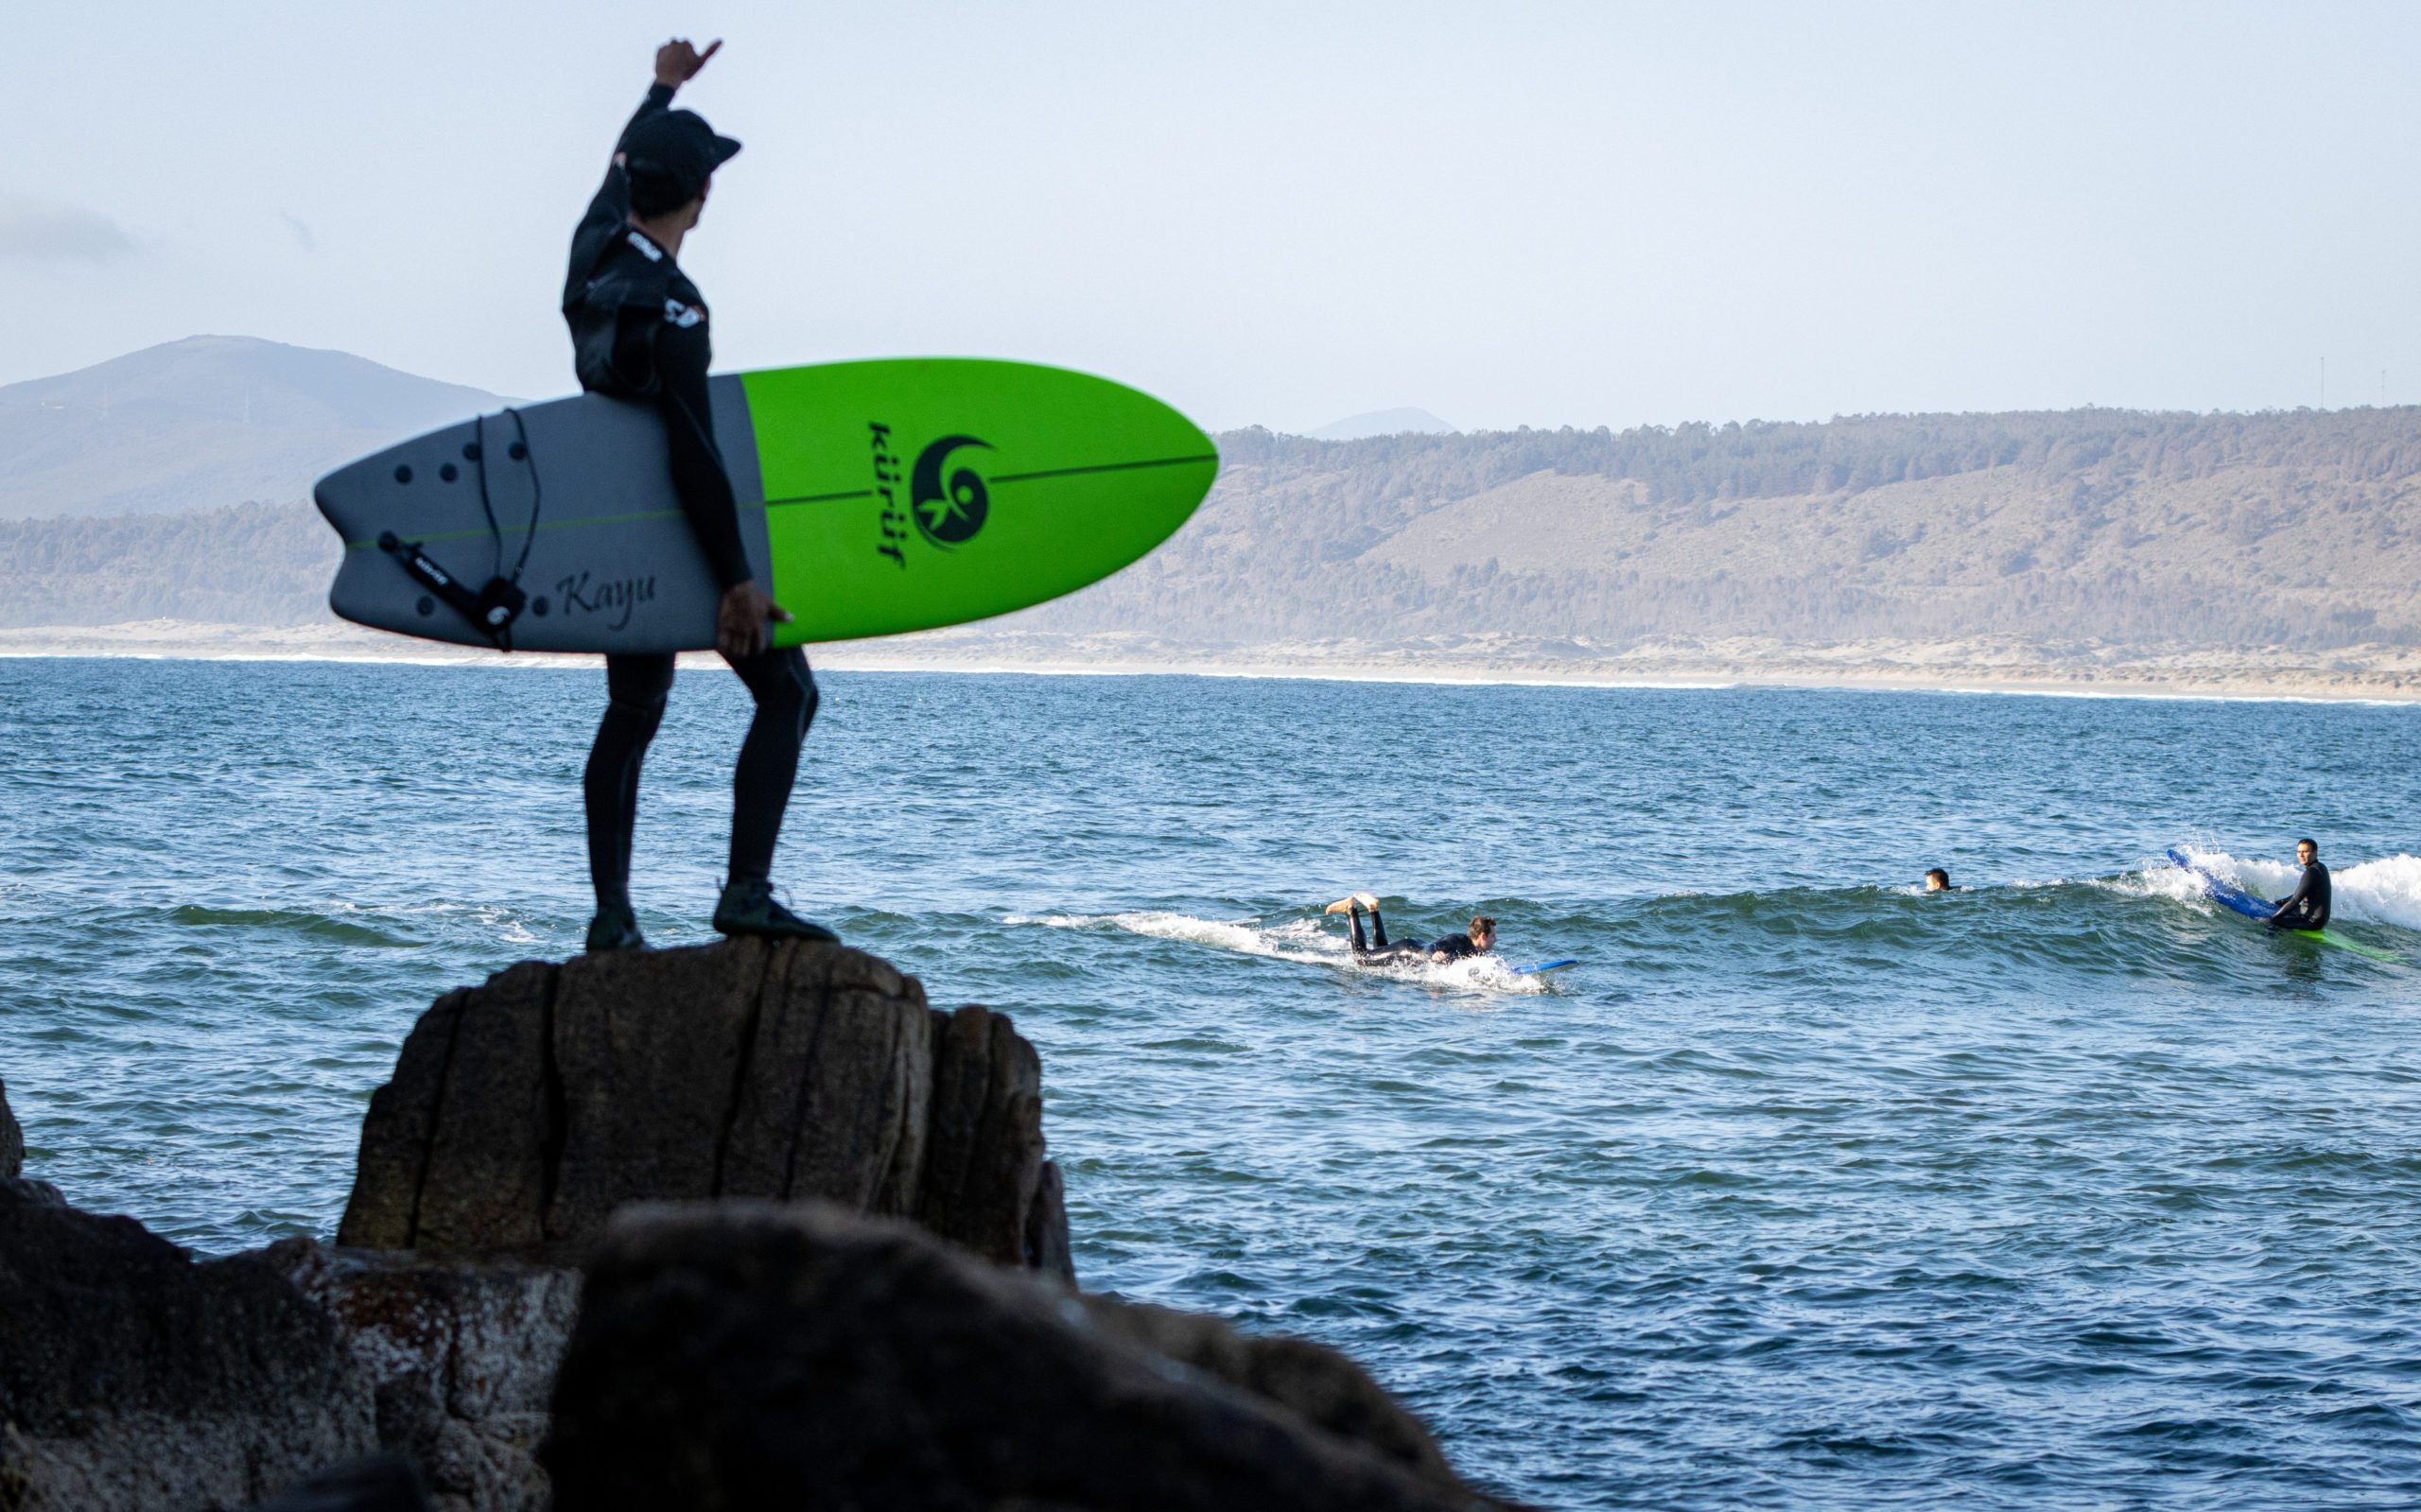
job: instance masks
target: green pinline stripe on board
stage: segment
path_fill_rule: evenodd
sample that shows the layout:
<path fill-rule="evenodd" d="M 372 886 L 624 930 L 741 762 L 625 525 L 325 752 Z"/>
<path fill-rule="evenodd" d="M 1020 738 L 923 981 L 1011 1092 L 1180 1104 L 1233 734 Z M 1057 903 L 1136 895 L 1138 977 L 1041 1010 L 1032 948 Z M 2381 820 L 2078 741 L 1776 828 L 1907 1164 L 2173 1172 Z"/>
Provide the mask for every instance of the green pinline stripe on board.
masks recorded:
<path fill-rule="evenodd" d="M 1217 461 L 1217 454 L 1197 455 L 1010 474 L 996 475 L 989 480 L 994 484 L 1129 470 Z"/>
<path fill-rule="evenodd" d="M 764 507 L 769 509 L 781 507 L 870 497 L 874 492 L 871 488 L 852 491 L 786 497 L 767 500 Z"/>
<path fill-rule="evenodd" d="M 990 480 L 998 484 L 1158 467 L 1217 461 L 1216 453 L 999 475 Z M 539 522 L 533 533 L 681 517 L 681 511 L 675 510 Z M 741 509 L 759 508 L 767 509 L 871 497 L 873 489 L 849 491 L 771 499 L 761 506 L 741 505 Z M 492 531 L 481 528 L 413 536 L 413 544 L 426 545 L 491 537 Z M 347 551 L 375 547 L 375 540 L 347 542 Z M 527 532 L 507 529 L 504 533 L 509 536 Z"/>
<path fill-rule="evenodd" d="M 534 527 L 507 527 L 501 531 L 510 544 L 530 533 L 549 533 L 557 530 L 685 518 L 683 512 L 677 509 L 558 520 L 542 520 Z M 493 538 L 494 533 L 485 527 L 406 536 L 412 545 L 425 545 Z M 376 548 L 377 542 L 374 539 L 346 542 L 347 551 Z M 740 511 L 762 510 L 763 505 L 740 504 Z"/>

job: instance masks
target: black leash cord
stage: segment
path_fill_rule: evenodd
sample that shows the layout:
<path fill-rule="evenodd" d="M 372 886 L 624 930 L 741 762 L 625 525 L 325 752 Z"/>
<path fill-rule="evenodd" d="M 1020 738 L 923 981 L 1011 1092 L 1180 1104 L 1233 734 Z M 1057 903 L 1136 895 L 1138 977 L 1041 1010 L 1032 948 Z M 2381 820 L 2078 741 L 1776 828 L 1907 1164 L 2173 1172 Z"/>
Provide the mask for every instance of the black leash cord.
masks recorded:
<path fill-rule="evenodd" d="M 534 455 L 528 443 L 526 426 L 518 408 L 507 406 L 503 412 L 513 417 L 516 432 L 516 443 L 531 478 L 532 495 L 523 544 L 513 571 L 508 576 L 502 566 L 503 539 L 499 523 L 493 508 L 489 492 L 483 412 L 475 419 L 475 448 L 478 461 L 479 499 L 494 546 L 493 577 L 505 578 L 517 586 L 532 548 L 543 501 L 542 488 Z"/>
<path fill-rule="evenodd" d="M 539 522 L 543 499 L 542 487 L 534 452 L 528 443 L 526 428 L 521 412 L 509 405 L 504 410 L 514 418 L 518 443 L 531 477 L 532 495 L 529 521 L 522 547 L 510 579 L 517 584 L 531 554 Z"/>
<path fill-rule="evenodd" d="M 484 412 L 475 417 L 475 438 L 474 448 L 478 468 L 479 499 L 491 536 L 494 549 L 492 576 L 501 576 L 503 546 L 500 528 L 490 500 L 487 469 L 487 452 L 484 434 Z"/>

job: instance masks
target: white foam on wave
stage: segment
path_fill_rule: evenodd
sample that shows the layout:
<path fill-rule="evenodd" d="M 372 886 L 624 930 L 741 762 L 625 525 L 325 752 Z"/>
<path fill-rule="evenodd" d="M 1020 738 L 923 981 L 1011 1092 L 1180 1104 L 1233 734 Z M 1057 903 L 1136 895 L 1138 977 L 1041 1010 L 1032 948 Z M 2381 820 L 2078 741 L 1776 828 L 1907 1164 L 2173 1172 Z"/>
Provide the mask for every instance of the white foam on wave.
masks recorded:
<path fill-rule="evenodd" d="M 2421 857 L 2402 853 L 2331 870 L 2333 914 L 2337 919 L 2379 923 L 2421 930 Z M 2238 857 L 2216 847 L 2186 843 L 2178 848 L 2189 859 L 2225 879 L 2267 898 L 2277 899 L 2292 890 L 2300 871 L 2290 860 Z M 2121 881 L 2125 890 L 2187 901 L 2206 900 L 2199 882 L 2186 871 L 2163 862 Z"/>
<path fill-rule="evenodd" d="M 1422 984 L 1487 994 L 1541 994 L 1549 989 L 1541 978 L 1520 974 L 1493 954 L 1437 965 L 1424 961 L 1367 965 L 1355 961 L 1343 936 L 1305 918 L 1266 926 L 1257 919 L 1228 921 L 1205 919 L 1174 912 L 1157 911 L 1098 915 L 1008 915 L 1004 923 L 1065 929 L 1112 929 L 1134 934 L 1194 944 L 1241 954 L 1333 967 Z"/>

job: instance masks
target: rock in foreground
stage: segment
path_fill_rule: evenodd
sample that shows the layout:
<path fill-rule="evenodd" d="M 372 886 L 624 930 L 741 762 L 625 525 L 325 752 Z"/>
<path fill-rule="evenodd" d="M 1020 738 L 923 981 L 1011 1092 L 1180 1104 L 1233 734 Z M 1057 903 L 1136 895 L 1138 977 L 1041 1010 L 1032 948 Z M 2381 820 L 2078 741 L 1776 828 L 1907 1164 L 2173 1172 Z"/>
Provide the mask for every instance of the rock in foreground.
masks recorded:
<path fill-rule="evenodd" d="M 580 1277 L 569 1269 L 502 1261 L 481 1263 L 430 1260 L 408 1254 L 326 1248 L 304 1238 L 270 1245 L 261 1257 L 311 1302 L 323 1309 L 354 1370 L 355 1388 L 374 1407 L 378 1445 L 416 1465 L 441 1512 L 546 1512 L 547 1479 L 535 1461 L 555 1369 L 576 1310 Z"/>
<path fill-rule="evenodd" d="M 0 1179 L 18 1177 L 22 1172 L 25 1151 L 22 1131 L 7 1102 L 5 1082 L 0 1082 Z"/>
<path fill-rule="evenodd" d="M 0 1507 L 109 1512 L 239 1506 L 284 1488 L 311 1470 L 367 1452 L 375 1442 L 372 1405 L 358 1389 L 329 1318 L 257 1254 L 201 1262 L 127 1218 L 96 1216 L 67 1207 L 42 1183 L 0 1178 Z"/>
<path fill-rule="evenodd" d="M 1119 1303 L 1077 1296 L 966 1257 L 902 1224 L 865 1221 L 822 1204 L 723 1203 L 642 1206 L 624 1212 L 591 1256 L 578 1321 L 557 1380 L 546 1461 L 560 1512 L 625 1508 L 866 1507 L 1113 1509 L 1434 1509 L 1498 1506 L 1455 1480 L 1418 1425 L 1342 1357 L 1298 1342 L 1244 1340 L 1211 1319 L 1121 1318 Z M 1217 1371 L 1222 1361 L 1248 1379 L 1265 1343 L 1297 1354 L 1267 1374 L 1302 1389 L 1292 1403 Z M 1184 1340 L 1182 1360 L 1152 1346 L 1156 1334 Z"/>
<path fill-rule="evenodd" d="M 994 1260 L 1071 1277 L 1058 1172 L 1043 1158 L 1039 1058 L 1005 1018 L 975 1006 L 946 1014 L 928 1008 L 921 984 L 876 958 L 845 947 L 742 939 L 706 947 L 525 963 L 437 1001 L 407 1038 L 392 1081 L 374 1095 L 363 1129 L 357 1180 L 338 1238 L 341 1245 L 457 1256 L 577 1252 L 624 1202 L 720 1197 L 819 1198 L 872 1214 L 908 1218 Z"/>

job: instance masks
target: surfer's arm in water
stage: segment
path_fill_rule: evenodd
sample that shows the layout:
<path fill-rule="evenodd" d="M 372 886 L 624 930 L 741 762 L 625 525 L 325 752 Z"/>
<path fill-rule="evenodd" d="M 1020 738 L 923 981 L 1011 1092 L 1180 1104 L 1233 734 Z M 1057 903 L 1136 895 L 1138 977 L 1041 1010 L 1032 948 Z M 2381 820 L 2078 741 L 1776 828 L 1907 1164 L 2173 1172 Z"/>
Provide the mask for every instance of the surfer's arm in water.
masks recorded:
<path fill-rule="evenodd" d="M 1432 942 L 1428 947 L 1430 961 L 1440 964 L 1472 957 L 1489 952 L 1495 943 L 1495 920 L 1485 915 L 1473 917 L 1469 931 L 1445 936 Z"/>

